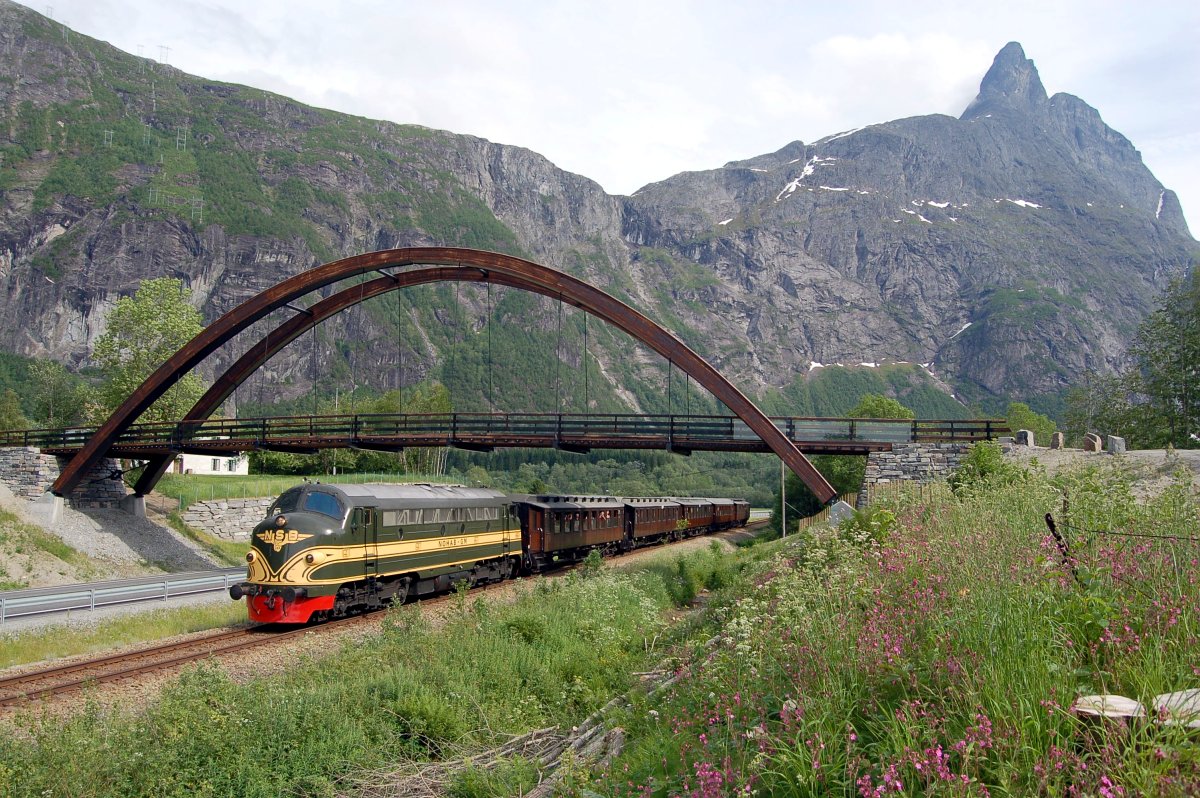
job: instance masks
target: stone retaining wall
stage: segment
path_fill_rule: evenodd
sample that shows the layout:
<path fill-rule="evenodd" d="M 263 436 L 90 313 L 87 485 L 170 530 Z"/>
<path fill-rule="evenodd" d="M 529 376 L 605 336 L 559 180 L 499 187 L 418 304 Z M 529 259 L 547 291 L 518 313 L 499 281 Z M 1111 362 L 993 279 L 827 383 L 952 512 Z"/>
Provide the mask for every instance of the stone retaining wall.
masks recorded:
<path fill-rule="evenodd" d="M 945 479 L 957 468 L 972 446 L 968 443 L 947 443 L 943 444 L 917 443 L 901 444 L 893 444 L 893 451 L 873 452 L 869 455 L 862 487 L 859 493 L 859 505 L 863 506 L 874 487 L 899 481 L 908 481 L 923 483 Z"/>
<path fill-rule="evenodd" d="M 265 517 L 274 497 L 258 498 L 214 500 L 191 503 L 182 514 L 182 520 L 190 527 L 201 530 L 221 539 L 236 541 L 248 541 L 254 526 Z"/>
<path fill-rule="evenodd" d="M 0 448 L 0 483 L 4 484 L 16 495 L 31 499 L 37 499 L 43 496 L 58 477 L 68 459 L 41 453 L 38 449 L 30 447 Z M 83 477 L 79 485 L 69 498 L 70 505 L 77 508 L 109 508 L 118 506 L 128 493 L 119 473 L 121 467 L 116 459 L 105 458 Z"/>

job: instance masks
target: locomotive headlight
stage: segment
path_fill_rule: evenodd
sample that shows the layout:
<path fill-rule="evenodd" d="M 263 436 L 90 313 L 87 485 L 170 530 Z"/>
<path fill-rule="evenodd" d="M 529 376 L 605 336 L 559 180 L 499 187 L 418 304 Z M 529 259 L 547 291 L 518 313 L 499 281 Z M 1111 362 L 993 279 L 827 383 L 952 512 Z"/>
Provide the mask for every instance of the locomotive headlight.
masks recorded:
<path fill-rule="evenodd" d="M 254 562 L 257 553 L 253 550 L 251 550 L 246 553 L 246 562 L 250 563 Z"/>
<path fill-rule="evenodd" d="M 305 556 L 305 562 L 309 564 L 313 564 L 316 560 L 316 556 L 312 553 L 310 553 Z"/>
<path fill-rule="evenodd" d="M 276 526 L 282 528 L 286 526 L 287 522 L 286 516 L 282 514 L 276 517 L 275 522 Z"/>

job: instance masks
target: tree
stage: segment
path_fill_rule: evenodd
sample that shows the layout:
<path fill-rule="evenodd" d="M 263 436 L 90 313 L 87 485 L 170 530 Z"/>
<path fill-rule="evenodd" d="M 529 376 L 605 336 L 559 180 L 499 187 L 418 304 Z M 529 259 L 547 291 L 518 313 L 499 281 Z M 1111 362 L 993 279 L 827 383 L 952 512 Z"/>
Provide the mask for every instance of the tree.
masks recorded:
<path fill-rule="evenodd" d="M 1018 430 L 1029 430 L 1033 432 L 1036 445 L 1049 446 L 1051 437 L 1057 430 L 1055 422 L 1048 417 L 1031 410 L 1027 404 L 1019 402 L 1010 402 L 1006 414 L 1007 426 L 1014 435 Z"/>
<path fill-rule="evenodd" d="M 877 394 L 865 394 L 860 399 L 858 403 L 847 415 L 852 418 L 899 419 L 915 419 L 915 413 L 895 399 Z"/>
<path fill-rule="evenodd" d="M 73 375 L 60 363 L 47 360 L 39 360 L 30 364 L 29 372 L 35 406 L 33 411 L 38 421 L 51 428 L 71 425 L 80 421 L 85 415 L 84 408 L 85 398 L 79 378 Z"/>
<path fill-rule="evenodd" d="M 1190 279 L 1173 282 L 1165 294 L 1159 306 L 1141 325 L 1130 352 L 1137 364 L 1135 390 L 1149 415 L 1157 418 L 1162 426 L 1155 442 L 1158 446 L 1168 442 L 1179 448 L 1195 445 L 1191 435 L 1200 429 L 1200 392 L 1196 385 L 1200 370 L 1200 275 L 1194 271 Z"/>
<path fill-rule="evenodd" d="M 0 430 L 22 430 L 29 429 L 32 425 L 22 412 L 19 397 L 13 389 L 9 388 L 0 393 Z"/>
<path fill-rule="evenodd" d="M 114 410 L 160 366 L 203 329 L 202 319 L 198 311 L 189 304 L 190 292 L 184 288 L 181 281 L 173 278 L 144 280 L 134 296 L 121 298 L 106 318 L 106 330 L 97 341 L 94 356 L 104 375 L 104 382 L 97 393 L 96 421 L 101 421 Z M 203 394 L 204 386 L 197 373 L 191 372 L 183 376 L 141 416 L 141 421 L 170 421 L 180 419 Z"/>
<path fill-rule="evenodd" d="M 1072 441 L 1077 441 L 1087 432 L 1121 435 L 1132 448 L 1156 448 L 1170 444 L 1178 448 L 1196 447 L 1200 440 L 1196 436 L 1200 431 L 1200 390 L 1196 380 L 1200 375 L 1200 270 L 1194 270 L 1190 279 L 1174 281 L 1161 298 L 1158 308 L 1142 323 L 1128 352 L 1135 365 L 1131 371 L 1117 376 L 1088 375 L 1083 386 L 1072 391 L 1067 398 L 1067 429 Z"/>

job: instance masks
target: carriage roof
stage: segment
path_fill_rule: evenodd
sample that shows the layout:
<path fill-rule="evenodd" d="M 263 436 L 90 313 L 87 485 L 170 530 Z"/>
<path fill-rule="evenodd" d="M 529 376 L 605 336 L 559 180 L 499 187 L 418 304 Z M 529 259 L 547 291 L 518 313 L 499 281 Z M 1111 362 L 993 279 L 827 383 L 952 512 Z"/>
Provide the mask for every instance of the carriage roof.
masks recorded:
<path fill-rule="evenodd" d="M 677 507 L 680 503 L 674 499 L 659 497 L 622 497 L 619 501 L 635 509 L 669 507 Z"/>
<path fill-rule="evenodd" d="M 549 495 L 538 495 L 530 497 L 526 503 L 535 507 L 560 511 L 617 510 L 621 510 L 625 507 L 622 501 L 610 496 L 571 496 Z"/>

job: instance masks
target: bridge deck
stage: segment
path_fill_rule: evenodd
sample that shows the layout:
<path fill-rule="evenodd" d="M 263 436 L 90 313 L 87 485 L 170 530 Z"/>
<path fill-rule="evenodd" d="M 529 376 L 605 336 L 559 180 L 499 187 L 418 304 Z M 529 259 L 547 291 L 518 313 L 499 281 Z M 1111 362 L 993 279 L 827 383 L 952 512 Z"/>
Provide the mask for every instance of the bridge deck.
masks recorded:
<path fill-rule="evenodd" d="M 371 414 L 233 419 L 211 419 L 203 422 L 136 424 L 123 433 L 109 451 L 111 457 L 146 458 L 171 453 L 201 453 L 225 455 L 257 449 L 306 452 L 327 448 L 354 448 L 398 451 L 405 448 L 449 446 L 482 451 L 508 447 L 554 448 L 584 452 L 594 449 L 665 449 L 685 454 L 696 451 L 770 452 L 770 448 L 739 418 L 728 416 L 596 414 Z M 783 417 L 770 419 L 804 453 L 858 454 L 891 449 L 894 444 L 916 442 L 971 442 L 991 439 L 1007 431 L 1002 420 L 907 420 Z M 31 446 L 53 454 L 74 455 L 96 431 L 94 427 L 0 432 L 0 446 Z"/>

